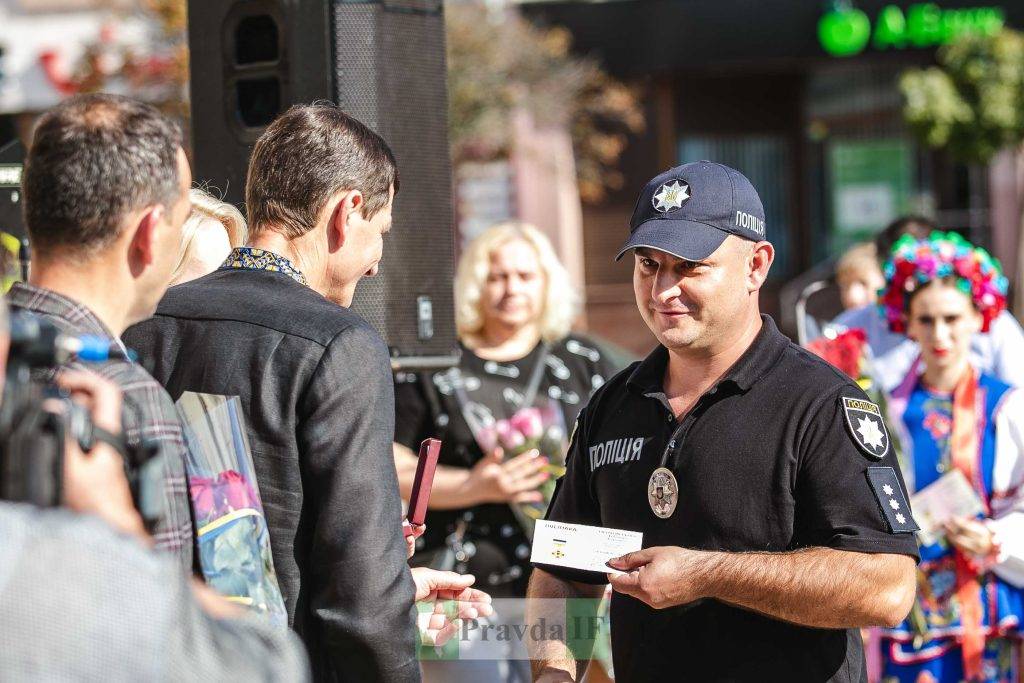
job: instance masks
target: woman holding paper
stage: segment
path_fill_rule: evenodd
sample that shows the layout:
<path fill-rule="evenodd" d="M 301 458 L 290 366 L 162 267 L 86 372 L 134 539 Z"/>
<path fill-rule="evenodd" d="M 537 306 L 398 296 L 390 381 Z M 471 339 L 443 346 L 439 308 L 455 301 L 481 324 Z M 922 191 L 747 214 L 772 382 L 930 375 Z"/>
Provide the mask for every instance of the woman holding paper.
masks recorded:
<path fill-rule="evenodd" d="M 895 244 L 885 268 L 886 284 L 880 304 L 894 332 L 905 332 L 921 346 L 921 357 L 889 400 L 890 423 L 899 436 L 904 456 L 903 471 L 908 487 L 919 492 L 912 504 L 922 529 L 917 602 L 908 619 L 897 628 L 883 631 L 884 681 L 1016 681 L 1019 671 L 1019 624 L 1024 615 L 1021 587 L 1024 583 L 1024 393 L 990 376 L 977 372 L 967 360 L 971 335 L 987 329 L 989 324 L 1005 307 L 1007 284 L 995 259 L 953 233 L 935 233 L 922 241 L 906 235 Z M 930 530 L 928 520 L 939 520 Z"/>

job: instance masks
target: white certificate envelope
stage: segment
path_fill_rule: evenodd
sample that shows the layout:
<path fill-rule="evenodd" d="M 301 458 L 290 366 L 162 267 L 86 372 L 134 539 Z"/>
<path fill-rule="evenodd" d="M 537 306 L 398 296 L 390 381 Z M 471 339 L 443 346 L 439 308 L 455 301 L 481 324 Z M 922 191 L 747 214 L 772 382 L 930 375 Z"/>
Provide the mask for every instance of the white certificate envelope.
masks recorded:
<path fill-rule="evenodd" d="M 918 533 L 921 544 L 926 546 L 935 543 L 944 535 L 943 524 L 950 519 L 959 518 L 972 518 L 985 511 L 979 496 L 959 469 L 953 469 L 911 497 L 911 511 L 920 528 Z"/>
<path fill-rule="evenodd" d="M 643 534 L 639 532 L 550 521 L 540 519 L 535 526 L 531 558 L 531 562 L 560 566 L 575 569 L 605 573 L 620 573 L 606 566 L 607 560 L 642 549 Z"/>

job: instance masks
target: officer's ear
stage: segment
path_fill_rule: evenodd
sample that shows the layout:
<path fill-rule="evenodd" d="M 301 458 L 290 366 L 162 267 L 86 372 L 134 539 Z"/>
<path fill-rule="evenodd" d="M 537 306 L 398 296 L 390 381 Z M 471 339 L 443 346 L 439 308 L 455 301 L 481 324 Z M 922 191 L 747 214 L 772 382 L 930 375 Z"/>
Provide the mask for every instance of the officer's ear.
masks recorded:
<path fill-rule="evenodd" d="M 762 287 L 766 279 L 775 255 L 774 248 L 770 242 L 760 241 L 750 246 L 746 264 L 747 287 L 749 292 L 756 292 Z"/>

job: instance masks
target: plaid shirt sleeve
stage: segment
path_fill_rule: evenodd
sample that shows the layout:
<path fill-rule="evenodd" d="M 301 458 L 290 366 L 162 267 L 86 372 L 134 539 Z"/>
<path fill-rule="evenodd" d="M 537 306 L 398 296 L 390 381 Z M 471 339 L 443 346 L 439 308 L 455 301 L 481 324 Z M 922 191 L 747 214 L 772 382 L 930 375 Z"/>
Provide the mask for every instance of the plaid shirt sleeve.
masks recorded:
<path fill-rule="evenodd" d="M 72 363 L 77 368 L 96 372 L 118 385 L 124 394 L 124 430 L 129 438 L 151 440 L 156 443 L 165 466 L 165 501 L 163 518 L 154 531 L 155 547 L 174 553 L 180 560 L 181 565 L 188 573 L 194 570 L 195 541 L 185 468 L 186 452 L 182 430 L 174 404 L 163 387 L 138 364 L 122 359 L 96 364 Z M 25 310 L 48 319 L 65 332 L 75 335 L 96 335 L 116 340 L 115 336 L 93 312 L 85 306 L 61 294 L 25 283 L 15 283 L 6 297 L 12 308 Z"/>
<path fill-rule="evenodd" d="M 122 361 L 115 361 L 94 369 L 120 386 L 124 394 L 124 427 L 127 438 L 149 440 L 156 443 L 164 463 L 164 516 L 153 531 L 156 547 L 179 556 L 181 566 L 188 572 L 193 572 L 195 537 L 185 467 L 187 453 L 182 430 L 174 404 L 162 386 L 138 365 Z"/>

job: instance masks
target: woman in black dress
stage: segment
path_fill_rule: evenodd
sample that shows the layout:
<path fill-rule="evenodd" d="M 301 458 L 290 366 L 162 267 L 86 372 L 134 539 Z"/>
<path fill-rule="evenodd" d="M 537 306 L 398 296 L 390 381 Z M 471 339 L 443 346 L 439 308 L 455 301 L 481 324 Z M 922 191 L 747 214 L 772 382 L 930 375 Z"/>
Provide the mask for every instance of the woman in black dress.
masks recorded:
<path fill-rule="evenodd" d="M 469 245 L 459 262 L 456 280 L 456 315 L 462 355 L 458 368 L 429 373 L 396 373 L 396 463 L 403 495 L 408 496 L 416 466 L 415 447 L 427 436 L 437 436 L 444 442 L 432 489 L 426 530 L 413 561 L 476 575 L 479 587 L 496 597 L 522 598 L 528 581 L 532 519 L 541 514 L 565 452 L 543 456 L 533 449 L 511 456 L 528 445 L 521 436 L 532 431 L 525 414 L 544 415 L 545 436 L 560 437 L 564 447 L 579 412 L 594 391 L 616 371 L 596 343 L 568 331 L 579 310 L 579 299 L 547 238 L 535 228 L 521 223 L 506 223 L 488 229 Z"/>

